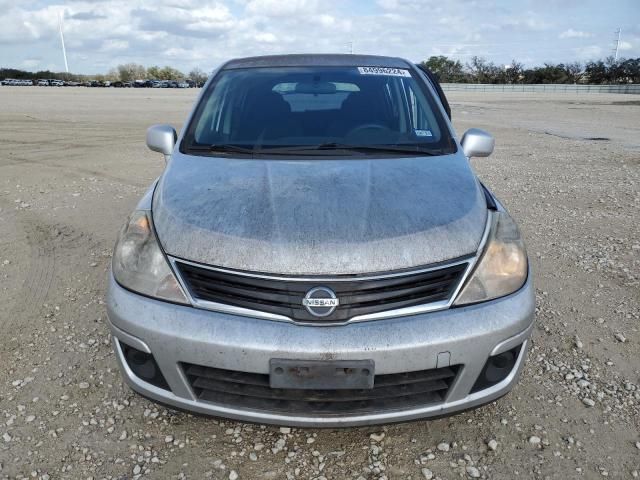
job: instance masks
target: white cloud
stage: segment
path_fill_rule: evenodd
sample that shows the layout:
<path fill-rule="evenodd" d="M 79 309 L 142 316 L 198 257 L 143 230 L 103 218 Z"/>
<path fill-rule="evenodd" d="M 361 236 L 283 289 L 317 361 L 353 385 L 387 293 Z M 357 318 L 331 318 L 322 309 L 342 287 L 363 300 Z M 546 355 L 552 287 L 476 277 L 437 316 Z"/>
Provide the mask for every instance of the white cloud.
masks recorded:
<path fill-rule="evenodd" d="M 251 14 L 276 17 L 297 15 L 304 14 L 310 14 L 315 12 L 318 6 L 318 0 L 250 0 L 246 6 L 246 11 Z"/>
<path fill-rule="evenodd" d="M 598 45 L 591 45 L 589 46 L 581 47 L 576 50 L 576 55 L 578 60 L 591 60 L 603 57 L 604 52 L 603 48 Z"/>
<path fill-rule="evenodd" d="M 618 48 L 622 51 L 632 50 L 633 49 L 633 45 L 630 42 L 626 41 L 621 41 Z"/>
<path fill-rule="evenodd" d="M 28 11 L 18 7 L 19 4 L 14 3 L 0 14 L 0 44 L 17 44 L 25 42 L 29 43 L 50 37 L 56 33 L 57 29 L 57 12 L 61 10 L 49 7 L 34 11 Z"/>
<path fill-rule="evenodd" d="M 335 25 L 336 25 L 336 19 L 334 16 L 327 14 L 321 14 L 313 17 L 324 27 L 331 27 Z"/>
<path fill-rule="evenodd" d="M 273 33 L 267 32 L 257 32 L 254 37 L 257 42 L 274 43 L 278 41 L 278 39 Z"/>
<path fill-rule="evenodd" d="M 222 4 L 215 3 L 191 8 L 186 8 L 181 5 L 172 4 L 151 6 L 147 5 L 141 8 L 135 9 L 130 13 L 136 19 L 140 28 L 147 31 L 164 31 L 176 35 L 206 37 L 218 35 L 222 32 L 231 30 L 235 26 L 235 21 L 228 8 Z"/>
<path fill-rule="evenodd" d="M 393 11 L 428 11 L 432 13 L 435 13 L 436 2 L 427 0 L 377 0 L 377 3 L 380 8 Z"/>
<path fill-rule="evenodd" d="M 191 49 L 173 47 L 168 49 L 164 53 L 165 57 L 172 60 L 179 59 L 183 60 L 187 59 L 190 61 L 201 61 L 206 60 L 206 55 L 202 52 Z"/>
<path fill-rule="evenodd" d="M 589 38 L 593 36 L 591 33 L 582 31 L 578 31 L 571 28 L 569 28 L 569 29 L 562 32 L 559 36 L 560 39 L 577 38 Z"/>
<path fill-rule="evenodd" d="M 475 0 L 377 0 L 373 2 L 360 0 L 0 0 L 0 57 L 3 65 L 37 69 L 56 64 L 59 71 L 63 67 L 57 28 L 57 14 L 64 13 L 65 38 L 71 71 L 88 73 L 99 72 L 125 62 L 138 62 L 146 65 L 165 64 L 187 71 L 194 67 L 209 69 L 230 58 L 263 54 L 302 52 L 347 52 L 352 42 L 355 53 L 394 55 L 419 61 L 436 54 L 450 55 L 463 61 L 474 55 L 484 56 L 499 64 L 510 62 L 512 58 L 529 63 L 558 62 L 599 58 L 609 53 L 607 45 L 589 40 L 590 32 L 607 19 L 598 17 L 592 25 L 581 23 L 583 31 L 572 29 L 572 9 L 558 1 L 549 6 L 530 11 L 531 0 L 489 3 L 478 8 Z M 638 53 L 639 36 L 622 26 L 627 35 L 619 47 L 628 57 Z M 557 49 L 557 36 L 573 39 L 573 49 Z"/>
<path fill-rule="evenodd" d="M 32 59 L 25 59 L 20 65 L 20 67 L 28 70 L 32 69 L 36 67 L 41 63 L 41 59 L 39 58 L 36 58 Z"/>
<path fill-rule="evenodd" d="M 117 39 L 107 39 L 102 43 L 101 50 L 105 52 L 113 52 L 125 50 L 129 47 L 129 42 L 125 40 Z"/>

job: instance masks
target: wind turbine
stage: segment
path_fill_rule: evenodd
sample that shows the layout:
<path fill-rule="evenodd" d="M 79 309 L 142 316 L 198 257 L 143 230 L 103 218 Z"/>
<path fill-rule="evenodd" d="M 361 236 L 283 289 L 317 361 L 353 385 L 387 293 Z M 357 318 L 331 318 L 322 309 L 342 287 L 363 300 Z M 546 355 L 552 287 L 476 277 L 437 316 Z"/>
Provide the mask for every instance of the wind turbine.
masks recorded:
<path fill-rule="evenodd" d="M 69 73 L 66 51 L 63 32 L 62 16 L 58 12 L 58 16 L 59 30 L 61 42 L 62 50 L 64 61 L 66 73 Z"/>

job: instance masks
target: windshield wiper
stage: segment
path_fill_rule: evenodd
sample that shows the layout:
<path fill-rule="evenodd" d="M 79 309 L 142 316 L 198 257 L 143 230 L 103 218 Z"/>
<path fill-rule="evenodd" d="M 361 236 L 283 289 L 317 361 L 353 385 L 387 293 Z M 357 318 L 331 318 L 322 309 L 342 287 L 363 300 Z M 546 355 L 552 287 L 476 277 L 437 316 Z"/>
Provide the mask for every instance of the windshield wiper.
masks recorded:
<path fill-rule="evenodd" d="M 230 153 L 253 154 L 257 152 L 253 148 L 243 147 L 231 144 L 213 144 L 211 145 L 193 145 L 188 147 L 188 149 L 200 152 Z"/>
<path fill-rule="evenodd" d="M 328 142 L 315 145 L 303 145 L 276 147 L 249 148 L 231 144 L 223 144 L 201 145 L 189 147 L 193 150 L 206 152 L 225 153 L 236 153 L 254 155 L 275 154 L 279 155 L 310 154 L 317 154 L 321 152 L 342 151 L 353 151 L 361 153 L 388 153 L 407 154 L 425 156 L 431 156 L 442 155 L 441 151 L 428 150 L 421 148 L 421 145 L 404 145 L 400 144 L 392 145 L 360 145 L 346 144 L 334 142 Z"/>
<path fill-rule="evenodd" d="M 230 144 L 212 144 L 205 148 L 210 152 L 233 153 L 241 153 L 252 154 L 256 152 L 253 148 L 241 147 L 236 145 Z"/>
<path fill-rule="evenodd" d="M 366 153 L 369 152 L 406 153 L 416 155 L 432 156 L 441 155 L 440 151 L 426 150 L 419 145 L 403 145 L 399 144 L 393 145 L 366 145 L 368 144 L 360 145 L 346 144 L 334 142 L 329 142 L 316 145 L 304 145 L 281 148 L 268 149 L 268 148 L 262 150 L 261 153 L 271 152 L 274 153 L 294 153 L 308 151 L 319 151 L 346 150 Z"/>

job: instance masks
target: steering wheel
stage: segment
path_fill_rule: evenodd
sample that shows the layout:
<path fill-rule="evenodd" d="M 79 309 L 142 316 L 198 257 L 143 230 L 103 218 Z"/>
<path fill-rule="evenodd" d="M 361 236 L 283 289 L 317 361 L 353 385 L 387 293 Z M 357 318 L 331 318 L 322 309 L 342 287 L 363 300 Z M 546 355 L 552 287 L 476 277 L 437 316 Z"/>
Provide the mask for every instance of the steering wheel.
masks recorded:
<path fill-rule="evenodd" d="M 385 132 L 389 131 L 389 128 L 379 124 L 369 123 L 371 124 L 366 124 L 357 126 L 350 130 L 345 136 L 348 137 L 365 130 L 380 130 L 380 131 L 384 130 Z"/>

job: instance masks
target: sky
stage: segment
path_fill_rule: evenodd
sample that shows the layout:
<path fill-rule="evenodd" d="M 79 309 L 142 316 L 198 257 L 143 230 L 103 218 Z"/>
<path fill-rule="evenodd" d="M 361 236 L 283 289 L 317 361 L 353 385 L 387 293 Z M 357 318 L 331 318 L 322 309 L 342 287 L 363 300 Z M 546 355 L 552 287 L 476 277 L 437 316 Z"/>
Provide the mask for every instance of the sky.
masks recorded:
<path fill-rule="evenodd" d="M 187 72 L 196 67 L 208 72 L 229 58 L 278 53 L 359 53 L 397 56 L 420 62 L 432 55 L 445 55 L 466 62 L 475 54 L 498 64 L 508 64 L 514 58 L 528 66 L 554 63 L 600 59 L 612 54 L 616 32 L 620 27 L 619 57 L 640 57 L 640 0 L 275 0 L 0 0 L 0 66 L 32 70 L 49 69 L 63 72 L 64 65 L 58 28 L 58 16 L 62 21 L 70 72 L 87 74 L 104 73 L 119 64 L 133 62 L 145 65 L 169 65 Z"/>

